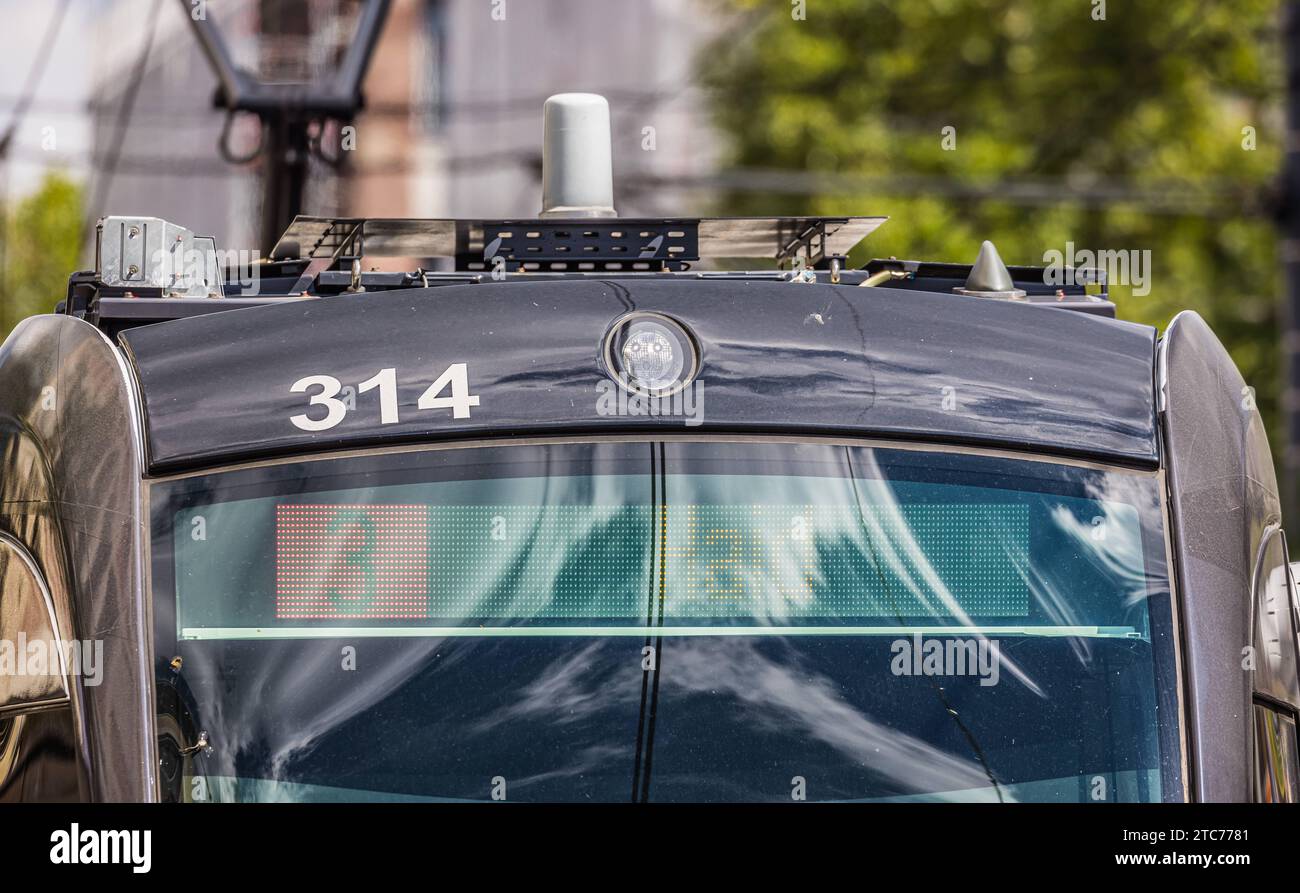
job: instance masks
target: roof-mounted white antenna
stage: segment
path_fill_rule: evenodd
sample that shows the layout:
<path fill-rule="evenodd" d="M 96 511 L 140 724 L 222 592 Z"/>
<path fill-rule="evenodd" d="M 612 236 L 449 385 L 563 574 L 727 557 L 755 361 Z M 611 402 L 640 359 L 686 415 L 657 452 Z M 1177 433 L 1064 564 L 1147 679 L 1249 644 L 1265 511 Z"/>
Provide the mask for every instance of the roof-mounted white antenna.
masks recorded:
<path fill-rule="evenodd" d="M 605 97 L 596 94 L 566 93 L 552 96 L 544 103 L 543 172 L 543 204 L 540 217 L 582 218 L 591 217 L 614 217 L 610 127 L 609 107 Z"/>

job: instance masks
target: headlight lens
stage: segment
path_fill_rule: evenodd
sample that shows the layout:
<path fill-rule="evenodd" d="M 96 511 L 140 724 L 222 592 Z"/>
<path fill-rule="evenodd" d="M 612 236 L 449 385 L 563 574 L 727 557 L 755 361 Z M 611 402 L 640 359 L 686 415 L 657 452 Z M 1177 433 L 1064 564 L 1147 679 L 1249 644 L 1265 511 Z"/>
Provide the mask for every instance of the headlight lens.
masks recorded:
<path fill-rule="evenodd" d="M 683 326 L 669 318 L 658 314 L 636 313 L 624 317 L 615 323 L 607 338 L 605 359 L 611 373 L 628 390 L 655 396 L 671 394 L 688 384 L 697 371 L 697 357 L 693 341 Z"/>

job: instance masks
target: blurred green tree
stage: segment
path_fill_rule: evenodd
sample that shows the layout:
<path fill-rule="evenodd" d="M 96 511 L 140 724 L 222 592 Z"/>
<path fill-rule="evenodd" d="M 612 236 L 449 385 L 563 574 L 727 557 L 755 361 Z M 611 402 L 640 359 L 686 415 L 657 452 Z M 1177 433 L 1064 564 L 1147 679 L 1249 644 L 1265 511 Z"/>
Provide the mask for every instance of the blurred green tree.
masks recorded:
<path fill-rule="evenodd" d="M 46 176 L 37 190 L 10 208 L 4 225 L 3 275 L 0 279 L 0 339 L 6 337 L 16 324 L 29 315 L 52 312 L 57 302 L 65 296 L 69 277 L 76 269 L 79 261 L 82 220 L 83 193 L 80 185 L 62 173 L 51 173 Z"/>
<path fill-rule="evenodd" d="M 1163 326 L 1183 307 L 1199 311 L 1225 342 L 1256 394 L 1271 431 L 1278 433 L 1280 274 L 1267 198 L 1284 150 L 1279 4 L 1265 0 L 1213 4 L 1189 0 L 831 0 L 716 0 L 736 20 L 699 60 L 717 120 L 730 141 L 731 162 L 739 169 L 794 169 L 844 177 L 842 187 L 820 185 L 803 196 L 764 190 L 761 184 L 725 195 L 726 213 L 888 214 L 894 219 L 866 241 L 864 258 L 889 256 L 970 262 L 983 238 L 994 240 L 1006 262 L 1043 265 L 1048 249 L 1151 250 L 1149 295 L 1119 283 L 1110 290 L 1123 318 Z M 1030 184 L 1029 192 L 971 196 L 991 183 Z M 879 187 L 863 189 L 862 177 L 878 177 Z"/>

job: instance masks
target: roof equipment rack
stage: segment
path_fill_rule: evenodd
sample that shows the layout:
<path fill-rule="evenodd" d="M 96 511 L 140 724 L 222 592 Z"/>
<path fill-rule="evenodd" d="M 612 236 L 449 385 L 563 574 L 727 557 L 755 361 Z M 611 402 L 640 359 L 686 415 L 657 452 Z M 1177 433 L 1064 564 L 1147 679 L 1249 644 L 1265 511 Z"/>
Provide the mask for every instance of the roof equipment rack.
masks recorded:
<path fill-rule="evenodd" d="M 507 271 L 687 271 L 692 263 L 707 259 L 775 261 L 781 267 L 793 265 L 801 255 L 809 268 L 829 263 L 832 258 L 844 258 L 852 248 L 887 220 L 881 217 L 607 218 L 463 220 L 443 219 L 333 218 L 298 216 L 273 249 L 272 260 L 295 258 L 336 261 L 343 257 L 373 257 L 450 258 L 458 271 L 488 271 L 501 266 Z"/>

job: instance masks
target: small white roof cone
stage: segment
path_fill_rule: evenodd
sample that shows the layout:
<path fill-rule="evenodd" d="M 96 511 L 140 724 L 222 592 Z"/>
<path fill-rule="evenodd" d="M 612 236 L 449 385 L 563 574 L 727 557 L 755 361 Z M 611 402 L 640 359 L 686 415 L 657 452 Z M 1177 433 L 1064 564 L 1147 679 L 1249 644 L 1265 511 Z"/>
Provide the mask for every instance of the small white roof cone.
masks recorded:
<path fill-rule="evenodd" d="M 979 254 L 964 286 L 952 289 L 955 293 L 972 296 L 1019 300 L 1026 299 L 1026 292 L 1015 287 L 1012 277 L 992 241 L 985 240 L 982 244 Z"/>

